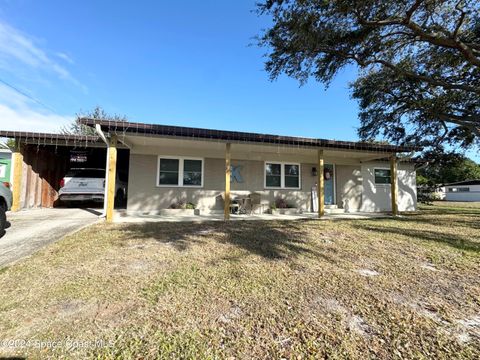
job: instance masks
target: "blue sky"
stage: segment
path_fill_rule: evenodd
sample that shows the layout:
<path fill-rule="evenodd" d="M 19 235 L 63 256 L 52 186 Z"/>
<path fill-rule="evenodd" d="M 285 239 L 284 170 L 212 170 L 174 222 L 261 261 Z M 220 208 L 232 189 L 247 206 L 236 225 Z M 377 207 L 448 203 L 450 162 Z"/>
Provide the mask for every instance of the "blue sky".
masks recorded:
<path fill-rule="evenodd" d="M 268 19 L 259 17 L 254 13 L 255 1 L 148 1 L 136 2 L 88 1 L 76 2 L 68 1 L 0 0 L 0 80 L 14 86 L 31 97 L 27 98 L 0 82 L 0 128 L 36 131 L 56 131 L 74 118 L 75 114 L 100 104 L 107 112 L 125 115 L 132 121 L 338 139 L 357 140 L 357 103 L 350 99 L 348 84 L 355 76 L 355 69 L 348 69 L 338 76 L 328 89 L 313 81 L 302 87 L 295 80 L 284 77 L 271 83 L 263 67 L 265 49 L 250 45 L 254 43 L 253 37 L 268 25 Z"/>

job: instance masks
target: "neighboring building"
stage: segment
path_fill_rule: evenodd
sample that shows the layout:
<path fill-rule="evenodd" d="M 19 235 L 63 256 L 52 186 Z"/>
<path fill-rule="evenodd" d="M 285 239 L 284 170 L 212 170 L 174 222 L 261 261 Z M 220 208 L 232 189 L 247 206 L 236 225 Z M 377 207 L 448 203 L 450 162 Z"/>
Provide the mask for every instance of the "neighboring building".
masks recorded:
<path fill-rule="evenodd" d="M 11 162 L 12 154 L 10 150 L 6 149 L 1 149 L 0 147 L 0 182 L 6 182 L 11 183 Z"/>
<path fill-rule="evenodd" d="M 445 200 L 448 201 L 474 202 L 480 201 L 480 179 L 478 180 L 469 180 L 463 181 L 447 184 L 443 186 L 445 193 Z"/>
<path fill-rule="evenodd" d="M 324 189 L 324 204 L 351 212 L 386 212 L 392 210 L 391 185 L 397 186 L 397 205 L 399 211 L 416 211 L 416 171 L 413 163 L 396 161 L 397 154 L 419 150 L 413 147 L 272 135 L 126 122 L 102 121 L 91 119 L 81 119 L 83 124 L 96 128 L 99 135 L 95 137 L 67 136 L 55 134 L 42 134 L 0 131 L 0 135 L 13 138 L 31 148 L 30 159 L 38 158 L 38 147 L 52 155 L 61 153 L 60 146 L 81 148 L 106 146 L 107 141 L 111 149 L 117 145 L 129 150 L 129 169 L 127 213 L 156 214 L 178 202 L 192 203 L 203 213 L 227 210 L 225 197 L 231 189 L 232 196 L 247 196 L 253 193 L 260 197 L 261 211 L 268 209 L 281 197 L 288 205 L 307 212 L 318 211 L 317 184 Z M 41 178 L 47 179 L 48 191 L 56 191 L 60 174 L 50 176 L 39 174 Z M 108 151 L 107 157 L 113 161 L 112 154 L 117 153 Z M 53 170 L 52 166 L 46 166 L 44 171 Z M 124 161 L 118 159 L 117 167 Z M 52 158 L 48 164 L 56 162 Z"/>

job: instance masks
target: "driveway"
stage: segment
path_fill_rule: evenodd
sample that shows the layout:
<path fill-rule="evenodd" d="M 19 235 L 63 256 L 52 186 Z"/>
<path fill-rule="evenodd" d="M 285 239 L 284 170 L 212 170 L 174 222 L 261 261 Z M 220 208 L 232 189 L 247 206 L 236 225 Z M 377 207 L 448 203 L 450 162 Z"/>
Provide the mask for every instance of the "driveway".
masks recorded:
<path fill-rule="evenodd" d="M 25 210 L 14 213 L 10 212 L 7 213 L 7 218 L 11 225 L 7 228 L 4 236 L 0 238 L 0 267 L 4 266 L 18 260 L 35 252 L 47 245 L 58 240 L 68 234 L 80 230 L 81 228 L 94 223 L 98 220 L 101 210 L 93 209 L 55 208 L 57 209 L 39 209 Z"/>

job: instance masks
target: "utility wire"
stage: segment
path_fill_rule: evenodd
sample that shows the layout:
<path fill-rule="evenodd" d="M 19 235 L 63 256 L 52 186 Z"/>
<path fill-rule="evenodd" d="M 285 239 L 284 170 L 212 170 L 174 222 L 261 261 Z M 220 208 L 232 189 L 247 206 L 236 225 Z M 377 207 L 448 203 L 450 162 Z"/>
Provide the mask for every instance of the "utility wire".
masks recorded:
<path fill-rule="evenodd" d="M 45 104 L 44 103 L 25 92 L 10 84 L 4 80 L 0 78 L 0 82 L 12 89 L 18 93 L 24 96 L 38 104 L 54 112 L 54 113 L 58 113 L 53 108 Z"/>

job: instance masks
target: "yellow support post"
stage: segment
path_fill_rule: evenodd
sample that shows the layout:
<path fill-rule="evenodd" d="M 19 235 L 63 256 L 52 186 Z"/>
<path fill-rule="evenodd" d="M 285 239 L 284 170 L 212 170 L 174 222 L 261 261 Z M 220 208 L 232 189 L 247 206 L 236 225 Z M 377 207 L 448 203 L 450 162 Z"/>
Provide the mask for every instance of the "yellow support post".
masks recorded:
<path fill-rule="evenodd" d="M 319 218 L 323 217 L 325 213 L 324 202 L 324 165 L 323 150 L 318 150 L 318 159 L 317 186 L 318 208 L 318 216 Z"/>
<path fill-rule="evenodd" d="M 116 181 L 116 174 L 117 152 L 117 135 L 112 135 L 109 141 L 108 156 L 108 170 L 107 197 L 106 220 L 108 222 L 112 222 L 114 215 L 114 208 Z"/>
<path fill-rule="evenodd" d="M 20 201 L 21 203 L 21 187 L 22 179 L 23 159 L 23 155 L 21 151 L 21 145 L 18 139 L 15 143 L 15 148 L 12 155 L 13 169 L 13 176 L 12 193 L 13 197 L 11 210 L 15 212 L 20 210 L 21 206 Z"/>
<path fill-rule="evenodd" d="M 398 196 L 398 188 L 397 167 L 397 161 L 396 154 L 395 154 L 390 157 L 391 186 L 391 203 L 392 215 L 397 217 L 398 213 L 398 204 L 397 200 Z"/>
<path fill-rule="evenodd" d="M 230 219 L 230 198 L 231 176 L 231 144 L 227 142 L 226 146 L 225 161 L 225 185 L 224 208 L 224 220 L 226 221 Z"/>

